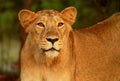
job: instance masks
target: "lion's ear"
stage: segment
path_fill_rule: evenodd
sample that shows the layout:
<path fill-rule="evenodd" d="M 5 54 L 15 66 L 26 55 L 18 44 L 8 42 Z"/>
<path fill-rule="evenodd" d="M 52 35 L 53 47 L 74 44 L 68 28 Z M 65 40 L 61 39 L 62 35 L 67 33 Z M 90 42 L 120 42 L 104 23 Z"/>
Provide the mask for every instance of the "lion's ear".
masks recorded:
<path fill-rule="evenodd" d="M 29 24 L 33 21 L 35 17 L 35 13 L 29 10 L 25 9 L 24 9 L 20 11 L 18 15 L 20 22 L 22 26 L 25 30 L 27 33 L 28 31 L 29 27 L 28 29 Z"/>
<path fill-rule="evenodd" d="M 72 25 L 75 21 L 77 13 L 77 11 L 75 7 L 67 7 L 69 8 L 65 8 L 62 12 L 61 10 L 61 13 L 64 19 L 68 22 L 69 22 L 70 25 Z"/>

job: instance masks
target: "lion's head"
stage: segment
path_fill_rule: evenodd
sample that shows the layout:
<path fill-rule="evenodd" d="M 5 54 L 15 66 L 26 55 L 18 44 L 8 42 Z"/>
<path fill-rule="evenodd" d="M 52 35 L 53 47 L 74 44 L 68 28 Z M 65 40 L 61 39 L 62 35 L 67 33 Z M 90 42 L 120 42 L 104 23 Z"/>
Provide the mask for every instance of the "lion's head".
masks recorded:
<path fill-rule="evenodd" d="M 20 11 L 19 15 L 19 19 L 23 27 L 28 34 L 29 35 L 27 36 L 32 38 L 29 40 L 33 40 L 32 42 L 36 43 L 35 44 L 44 55 L 48 57 L 56 57 L 60 54 L 59 53 L 67 42 L 68 41 L 69 33 L 72 29 L 71 26 L 74 22 L 76 17 L 76 9 L 73 7 L 69 7 L 60 12 L 53 10 L 42 10 L 36 13 L 33 12 L 29 10 L 24 9 Z"/>

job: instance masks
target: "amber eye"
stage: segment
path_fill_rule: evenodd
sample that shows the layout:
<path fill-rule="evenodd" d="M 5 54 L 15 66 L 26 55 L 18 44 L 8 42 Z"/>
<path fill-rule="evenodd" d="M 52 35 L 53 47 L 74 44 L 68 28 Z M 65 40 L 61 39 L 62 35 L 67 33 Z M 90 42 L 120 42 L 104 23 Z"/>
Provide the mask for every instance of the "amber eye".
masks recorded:
<path fill-rule="evenodd" d="M 37 25 L 41 27 L 45 27 L 45 25 L 41 22 L 37 23 Z"/>
<path fill-rule="evenodd" d="M 63 22 L 59 22 L 58 25 L 58 27 L 60 27 L 64 25 L 64 23 Z"/>

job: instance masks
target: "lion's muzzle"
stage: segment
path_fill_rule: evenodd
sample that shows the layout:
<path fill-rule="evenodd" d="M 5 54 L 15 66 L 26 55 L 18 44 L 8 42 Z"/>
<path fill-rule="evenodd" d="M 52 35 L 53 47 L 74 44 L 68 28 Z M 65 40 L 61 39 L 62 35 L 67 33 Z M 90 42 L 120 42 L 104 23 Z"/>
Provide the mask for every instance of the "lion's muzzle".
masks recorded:
<path fill-rule="evenodd" d="M 53 58 L 58 56 L 61 49 L 63 45 L 61 40 L 58 39 L 60 38 L 53 36 L 55 37 L 46 37 L 44 43 L 40 43 L 42 44 L 40 45 L 42 50 L 43 50 L 44 53 L 46 57 Z"/>

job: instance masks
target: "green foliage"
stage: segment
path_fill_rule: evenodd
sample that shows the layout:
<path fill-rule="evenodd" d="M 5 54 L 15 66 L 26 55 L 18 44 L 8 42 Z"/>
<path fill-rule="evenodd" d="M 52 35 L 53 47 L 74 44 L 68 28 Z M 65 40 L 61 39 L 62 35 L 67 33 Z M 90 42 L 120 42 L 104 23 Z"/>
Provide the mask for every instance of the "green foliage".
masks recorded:
<path fill-rule="evenodd" d="M 44 9 L 44 8 L 47 9 L 53 9 L 53 8 L 57 10 L 62 9 L 62 2 L 61 4 L 60 0 L 43 0 L 41 1 L 42 5 L 41 3 L 41 8 Z M 51 3 L 51 4 L 50 5 L 50 3 Z"/>
<path fill-rule="evenodd" d="M 13 11 L 6 11 L 0 15 L 0 22 L 1 20 L 0 24 L 1 30 L 5 32 L 5 33 L 10 32 L 13 26 L 14 22 L 14 20 L 15 16 Z M 14 14 L 11 14 L 12 13 Z"/>
<path fill-rule="evenodd" d="M 16 20 L 17 18 L 17 12 L 14 8 L 15 4 L 15 2 L 6 0 L 2 1 L 0 3 L 0 31 L 2 31 L 3 35 L 9 36 L 12 35 L 16 35 L 18 30 L 18 21 Z"/>

